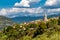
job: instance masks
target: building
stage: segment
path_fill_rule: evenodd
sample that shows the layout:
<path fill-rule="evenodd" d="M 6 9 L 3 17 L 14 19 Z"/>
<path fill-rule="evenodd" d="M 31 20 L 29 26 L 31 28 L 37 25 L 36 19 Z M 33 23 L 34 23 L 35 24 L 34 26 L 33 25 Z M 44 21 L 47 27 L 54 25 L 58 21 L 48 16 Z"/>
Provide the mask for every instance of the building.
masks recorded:
<path fill-rule="evenodd" d="M 44 22 L 48 21 L 47 15 L 48 14 L 44 13 L 44 20 L 43 18 Z"/>

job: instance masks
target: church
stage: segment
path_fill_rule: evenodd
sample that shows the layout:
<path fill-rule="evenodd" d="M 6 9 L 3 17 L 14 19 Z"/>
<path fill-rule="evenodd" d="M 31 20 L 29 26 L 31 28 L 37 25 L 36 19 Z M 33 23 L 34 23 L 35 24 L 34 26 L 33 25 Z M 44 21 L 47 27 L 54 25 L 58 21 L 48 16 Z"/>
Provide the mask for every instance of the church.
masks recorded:
<path fill-rule="evenodd" d="M 44 13 L 44 19 L 43 20 L 44 22 L 48 21 L 47 15 L 48 14 Z"/>

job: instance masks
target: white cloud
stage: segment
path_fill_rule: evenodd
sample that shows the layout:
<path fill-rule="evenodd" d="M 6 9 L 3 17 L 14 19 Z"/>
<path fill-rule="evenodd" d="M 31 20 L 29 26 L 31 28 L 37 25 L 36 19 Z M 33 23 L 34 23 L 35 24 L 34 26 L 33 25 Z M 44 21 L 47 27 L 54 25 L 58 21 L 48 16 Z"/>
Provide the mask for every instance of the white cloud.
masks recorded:
<path fill-rule="evenodd" d="M 48 9 L 48 13 L 57 13 L 55 14 L 60 13 L 60 8 L 56 8 L 58 9 Z"/>
<path fill-rule="evenodd" d="M 3 8 L 2 10 L 1 8 L 0 15 L 6 15 L 7 14 L 7 10 Z"/>
<path fill-rule="evenodd" d="M 17 3 L 15 3 L 15 6 L 21 6 L 26 7 L 30 7 L 30 3 L 33 2 L 40 2 L 40 0 L 22 0 L 21 2 Z"/>
<path fill-rule="evenodd" d="M 50 6 L 55 5 L 55 4 L 57 0 L 47 0 L 45 5 L 46 5 Z"/>
<path fill-rule="evenodd" d="M 47 0 L 45 4 L 45 6 L 53 6 L 60 5 L 59 2 L 60 4 L 60 0 Z"/>
<path fill-rule="evenodd" d="M 42 0 L 28 0 L 31 2 L 40 2 Z"/>
<path fill-rule="evenodd" d="M 30 15 L 41 13 L 44 11 L 40 8 L 42 7 L 37 7 L 39 8 L 16 8 L 4 9 L 4 8 L 0 10 L 0 15 L 2 15 L 6 16 L 13 15 L 10 17 L 16 17 L 14 16 L 22 15 L 23 12 L 23 16 L 28 14 L 25 13 L 28 13 Z"/>
<path fill-rule="evenodd" d="M 19 3 L 15 3 L 15 6 L 19 6 L 30 7 L 29 2 L 28 0 L 23 0 Z"/>
<path fill-rule="evenodd" d="M 12 18 L 12 17 L 21 16 L 29 16 L 27 15 L 34 16 L 40 16 L 44 13 L 45 13 L 44 9 L 40 7 L 36 8 L 16 8 L 4 9 L 4 8 L 0 10 L 0 15 L 6 16 Z M 56 8 L 58 9 L 48 9 L 47 12 L 48 15 L 56 14 L 60 13 L 60 8 Z"/>
<path fill-rule="evenodd" d="M 38 13 L 42 11 L 40 9 L 42 8 L 40 7 L 37 8 L 13 8 L 9 9 L 9 13 L 13 13 L 11 12 L 17 13 L 21 12 L 26 13 L 24 12 L 34 13 Z"/>

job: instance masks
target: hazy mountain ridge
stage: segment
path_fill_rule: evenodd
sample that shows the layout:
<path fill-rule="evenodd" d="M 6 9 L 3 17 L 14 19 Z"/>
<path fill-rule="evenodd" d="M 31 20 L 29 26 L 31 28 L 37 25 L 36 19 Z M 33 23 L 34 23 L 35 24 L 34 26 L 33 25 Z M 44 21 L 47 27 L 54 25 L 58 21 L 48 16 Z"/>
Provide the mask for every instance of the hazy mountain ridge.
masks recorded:
<path fill-rule="evenodd" d="M 15 23 L 12 21 L 10 21 L 12 20 L 4 16 L 0 16 L 0 29 L 6 26 L 13 25 Z"/>
<path fill-rule="evenodd" d="M 43 19 L 45 17 L 43 16 L 20 16 L 12 18 L 11 19 L 11 20 L 18 23 L 26 22 L 35 21 L 33 20 Z M 48 15 L 48 18 L 56 17 L 60 16 L 60 14 L 56 14 L 52 15 Z"/>

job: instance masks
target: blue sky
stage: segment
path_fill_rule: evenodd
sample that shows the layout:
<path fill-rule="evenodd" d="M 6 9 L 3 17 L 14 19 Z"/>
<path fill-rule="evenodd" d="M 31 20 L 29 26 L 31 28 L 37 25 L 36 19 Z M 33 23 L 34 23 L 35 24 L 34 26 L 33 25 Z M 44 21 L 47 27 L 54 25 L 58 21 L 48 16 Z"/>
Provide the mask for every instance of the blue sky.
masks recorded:
<path fill-rule="evenodd" d="M 60 13 L 60 3 L 59 5 L 60 1 L 60 0 L 0 0 L 0 15 L 6 16 L 9 17 L 24 16 L 42 16 L 43 14 L 44 12 L 45 14 L 45 9 L 48 16 L 49 15 L 56 14 Z"/>
<path fill-rule="evenodd" d="M 8 7 L 14 7 L 14 4 L 17 2 L 21 2 L 23 0 L 0 0 L 0 8 L 8 8 L 6 7 L 10 8 Z M 31 3 L 31 7 L 36 7 L 44 5 L 44 4 L 46 0 L 41 0 L 40 2 L 36 3 Z"/>
<path fill-rule="evenodd" d="M 20 2 L 22 0 L 0 0 L 0 8 L 10 7 L 14 6 L 14 5 L 16 2 Z"/>

